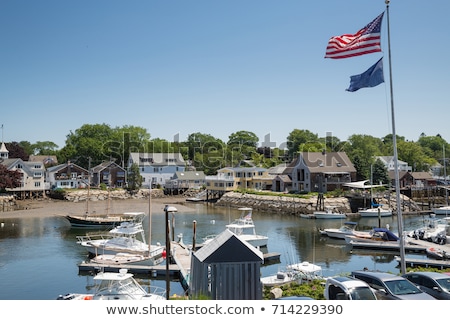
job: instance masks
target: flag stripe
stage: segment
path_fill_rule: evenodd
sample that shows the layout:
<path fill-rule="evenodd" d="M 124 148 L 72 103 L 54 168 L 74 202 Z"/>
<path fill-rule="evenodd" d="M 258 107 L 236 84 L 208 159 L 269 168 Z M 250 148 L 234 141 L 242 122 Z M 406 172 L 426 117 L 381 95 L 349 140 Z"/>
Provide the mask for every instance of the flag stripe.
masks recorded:
<path fill-rule="evenodd" d="M 377 52 L 381 52 L 381 46 L 380 42 L 381 34 L 381 24 L 384 13 L 383 12 L 371 22 L 355 34 L 343 34 L 345 35 L 331 37 L 327 46 L 325 58 L 329 58 L 338 59 L 352 57 Z"/>

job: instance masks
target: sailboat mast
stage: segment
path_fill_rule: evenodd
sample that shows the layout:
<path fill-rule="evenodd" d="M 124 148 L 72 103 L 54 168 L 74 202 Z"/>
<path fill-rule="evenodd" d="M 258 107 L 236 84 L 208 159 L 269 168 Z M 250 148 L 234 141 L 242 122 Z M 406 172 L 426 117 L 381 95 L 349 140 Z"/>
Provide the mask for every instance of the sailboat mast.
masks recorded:
<path fill-rule="evenodd" d="M 445 144 L 443 144 L 443 156 L 444 172 L 443 170 L 444 176 L 444 180 L 445 198 L 446 206 L 448 206 L 449 205 L 448 200 L 447 183 L 447 178 L 446 180 L 447 175 L 446 170 L 446 166 L 445 149 Z"/>
<path fill-rule="evenodd" d="M 151 183 L 150 181 L 149 188 L 149 217 L 148 234 L 148 256 L 151 257 L 151 234 L 152 218 L 152 214 L 151 197 Z"/>
<path fill-rule="evenodd" d="M 90 179 L 91 163 L 91 159 L 89 156 L 88 175 L 88 190 L 86 200 L 86 215 L 90 214 L 89 213 L 89 209 L 90 191 Z"/>
<path fill-rule="evenodd" d="M 395 185 L 396 195 L 397 213 L 398 231 L 400 242 L 400 256 L 401 260 L 400 265 L 401 273 L 406 274 L 405 250 L 404 246 L 403 225 L 403 220 L 401 208 L 400 189 L 399 177 L 398 162 L 398 157 L 396 137 L 394 104 L 393 91 L 392 71 L 390 37 L 389 7 L 390 0 L 385 0 L 386 5 L 387 21 L 388 45 L 389 70 L 390 88 L 391 115 L 392 121 L 393 148 L 394 160 Z"/>

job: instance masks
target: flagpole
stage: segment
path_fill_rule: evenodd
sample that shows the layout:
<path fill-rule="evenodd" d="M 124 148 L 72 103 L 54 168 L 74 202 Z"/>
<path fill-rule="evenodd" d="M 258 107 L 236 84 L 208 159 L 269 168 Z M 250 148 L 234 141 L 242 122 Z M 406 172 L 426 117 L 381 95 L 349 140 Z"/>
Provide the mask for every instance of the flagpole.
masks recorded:
<path fill-rule="evenodd" d="M 401 273 L 404 274 L 406 273 L 406 268 L 405 255 L 403 229 L 403 220 L 401 208 L 400 189 L 399 177 L 398 162 L 397 144 L 396 139 L 395 118 L 394 107 L 393 90 L 392 71 L 390 39 L 389 7 L 390 0 L 385 0 L 386 6 L 387 23 L 388 43 L 389 72 L 390 86 L 390 92 L 391 112 L 392 124 L 393 144 L 394 162 L 395 182 L 396 198 L 397 210 L 398 232 L 400 240 L 400 263 Z"/>

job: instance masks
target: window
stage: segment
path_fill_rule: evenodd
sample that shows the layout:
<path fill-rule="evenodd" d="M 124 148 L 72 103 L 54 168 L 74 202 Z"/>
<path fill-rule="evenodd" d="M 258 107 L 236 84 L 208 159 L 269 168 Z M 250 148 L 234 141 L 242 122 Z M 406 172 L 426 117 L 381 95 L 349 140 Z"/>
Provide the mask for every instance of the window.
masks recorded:
<path fill-rule="evenodd" d="M 40 182 L 35 182 L 34 186 L 36 187 L 40 187 Z"/>

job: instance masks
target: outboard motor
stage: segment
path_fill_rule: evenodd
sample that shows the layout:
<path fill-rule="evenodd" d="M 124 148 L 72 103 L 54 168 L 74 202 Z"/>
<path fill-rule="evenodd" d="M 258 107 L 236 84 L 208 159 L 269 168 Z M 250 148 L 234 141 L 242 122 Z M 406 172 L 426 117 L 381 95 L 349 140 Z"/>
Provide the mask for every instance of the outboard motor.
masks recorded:
<path fill-rule="evenodd" d="M 446 244 L 446 242 L 447 238 L 445 234 L 438 234 L 435 239 L 435 243 L 439 244 L 440 245 Z"/>

